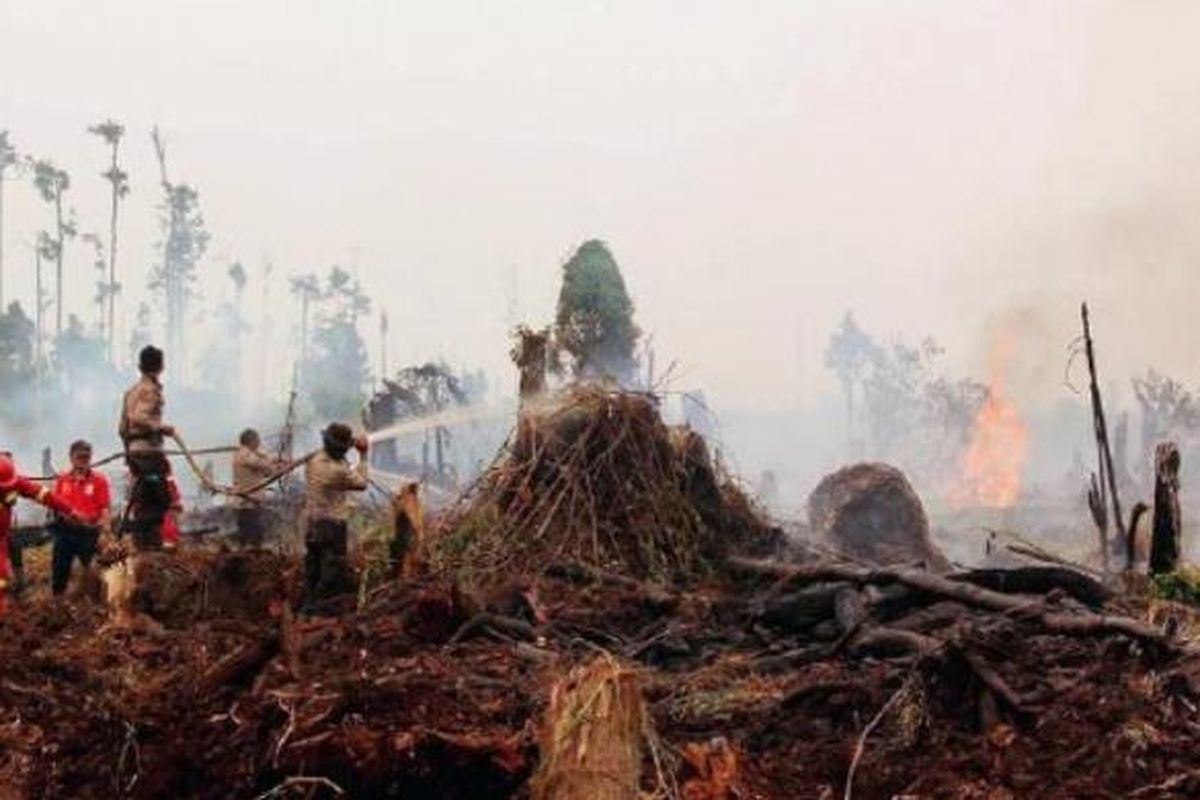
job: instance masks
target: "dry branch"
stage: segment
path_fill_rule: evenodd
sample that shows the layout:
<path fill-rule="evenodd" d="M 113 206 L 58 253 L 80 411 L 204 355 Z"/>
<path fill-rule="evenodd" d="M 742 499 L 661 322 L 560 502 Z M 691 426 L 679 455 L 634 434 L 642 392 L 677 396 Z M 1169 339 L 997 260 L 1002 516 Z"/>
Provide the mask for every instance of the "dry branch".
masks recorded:
<path fill-rule="evenodd" d="M 886 716 L 903 698 L 912 684 L 912 678 L 910 675 L 884 704 L 864 728 L 857 741 L 847 774 L 843 800 L 851 800 L 853 793 L 853 786 L 854 778 L 861 760 L 865 751 L 866 742 L 870 735 Z"/>

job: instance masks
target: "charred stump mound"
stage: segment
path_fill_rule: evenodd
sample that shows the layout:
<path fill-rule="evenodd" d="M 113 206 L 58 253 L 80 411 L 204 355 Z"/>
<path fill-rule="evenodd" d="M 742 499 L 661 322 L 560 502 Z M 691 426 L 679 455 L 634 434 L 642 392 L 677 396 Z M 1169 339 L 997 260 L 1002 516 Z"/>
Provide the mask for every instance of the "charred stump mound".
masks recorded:
<path fill-rule="evenodd" d="M 825 477 L 811 494 L 808 503 L 810 525 L 814 533 L 843 554 L 881 564 L 890 564 L 923 562 L 934 568 L 945 569 L 949 564 L 930 537 L 928 519 L 920 499 L 903 473 L 897 468 L 881 463 L 860 463 L 843 468 Z"/>
<path fill-rule="evenodd" d="M 645 579 L 684 581 L 712 570 L 729 551 L 762 553 L 782 538 L 780 533 L 763 520 L 744 493 L 714 465 L 703 439 L 692 431 L 665 426 L 652 396 L 582 386 L 555 400 L 525 406 L 510 441 L 493 464 L 442 525 L 432 545 L 434 564 L 470 579 L 539 570 L 554 562 L 572 561 Z"/>

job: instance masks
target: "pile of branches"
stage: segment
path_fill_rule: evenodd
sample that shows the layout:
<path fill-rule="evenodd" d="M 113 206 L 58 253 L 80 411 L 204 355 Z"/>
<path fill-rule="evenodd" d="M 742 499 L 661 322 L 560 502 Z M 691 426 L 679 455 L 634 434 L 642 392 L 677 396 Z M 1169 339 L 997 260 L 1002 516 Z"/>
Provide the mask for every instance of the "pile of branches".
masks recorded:
<path fill-rule="evenodd" d="M 716 468 L 702 437 L 686 429 L 672 429 L 663 423 L 655 398 L 646 394 L 610 391 L 586 385 L 557 398 L 523 408 L 517 428 L 498 458 L 448 519 L 434 546 L 434 562 L 461 574 L 492 575 L 525 571 L 532 565 L 568 560 L 637 577 L 663 581 L 687 581 L 714 570 L 729 552 L 770 548 L 781 535 L 764 521 L 745 494 Z"/>

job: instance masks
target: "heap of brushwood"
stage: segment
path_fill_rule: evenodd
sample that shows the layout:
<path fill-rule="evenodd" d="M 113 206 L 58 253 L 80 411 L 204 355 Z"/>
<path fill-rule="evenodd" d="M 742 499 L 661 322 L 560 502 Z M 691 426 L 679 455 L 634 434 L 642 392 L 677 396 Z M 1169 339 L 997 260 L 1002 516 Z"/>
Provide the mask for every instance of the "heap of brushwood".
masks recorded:
<path fill-rule="evenodd" d="M 766 553 L 780 544 L 781 532 L 769 525 L 738 485 L 715 463 L 703 438 L 687 428 L 672 428 L 663 423 L 655 397 L 642 393 L 616 392 L 585 385 L 551 399 L 529 404 L 521 412 L 517 428 L 497 459 L 449 517 L 435 541 L 435 562 L 462 575 L 495 575 L 527 570 L 533 565 L 568 560 L 632 576 L 668 582 L 687 581 L 714 571 L 729 553 Z"/>

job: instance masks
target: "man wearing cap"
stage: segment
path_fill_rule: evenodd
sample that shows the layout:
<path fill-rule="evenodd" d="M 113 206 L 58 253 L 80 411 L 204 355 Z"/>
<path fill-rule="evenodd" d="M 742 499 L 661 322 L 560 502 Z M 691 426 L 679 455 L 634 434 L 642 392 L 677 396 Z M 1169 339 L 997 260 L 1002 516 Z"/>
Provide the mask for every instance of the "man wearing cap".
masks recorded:
<path fill-rule="evenodd" d="M 239 439 L 240 446 L 233 458 L 233 489 L 240 493 L 231 500 L 236 510 L 237 533 L 236 540 L 241 547 L 261 547 L 265 533 L 270 523 L 270 511 L 262 505 L 265 498 L 265 490 L 251 491 L 273 476 L 282 467 L 282 462 L 262 452 L 260 434 L 250 427 L 241 433 Z"/>
<path fill-rule="evenodd" d="M 130 505 L 134 543 L 138 550 L 158 550 L 162 548 L 162 524 L 171 503 L 168 484 L 169 466 L 163 449 L 165 437 L 174 436 L 174 427 L 163 422 L 164 396 L 160 377 L 164 367 L 164 353 L 159 349 L 149 344 L 140 351 L 138 361 L 140 379 L 124 394 L 118 432 L 125 448 L 126 458 L 132 477 Z"/>
<path fill-rule="evenodd" d="M 66 589 L 73 564 L 77 558 L 86 569 L 96 554 L 98 542 L 101 536 L 108 537 L 111 533 L 111 490 L 107 477 L 91 468 L 92 448 L 89 442 L 78 440 L 70 445 L 70 468 L 58 476 L 52 494 L 74 511 L 76 520 L 59 519 L 51 526 L 54 537 L 51 575 L 52 593 L 60 596 Z"/>
<path fill-rule="evenodd" d="M 0 455 L 0 616 L 4 613 L 7 595 L 7 584 L 11 577 L 8 552 L 12 521 L 12 509 L 18 500 L 22 498 L 37 502 L 59 513 L 68 520 L 77 521 L 76 513 L 61 500 L 53 495 L 49 489 L 27 478 L 20 476 L 11 457 Z"/>
<path fill-rule="evenodd" d="M 355 584 L 347 558 L 350 500 L 349 493 L 363 491 L 368 487 L 368 443 L 365 436 L 355 437 L 349 426 L 341 423 L 331 423 L 322 434 L 323 448 L 306 464 L 306 496 L 304 514 L 306 526 L 305 587 L 305 608 L 312 613 L 317 604 L 352 590 Z M 345 457 L 352 446 L 359 454 L 356 466 L 352 468 Z"/>

